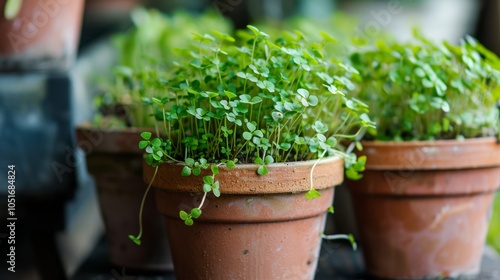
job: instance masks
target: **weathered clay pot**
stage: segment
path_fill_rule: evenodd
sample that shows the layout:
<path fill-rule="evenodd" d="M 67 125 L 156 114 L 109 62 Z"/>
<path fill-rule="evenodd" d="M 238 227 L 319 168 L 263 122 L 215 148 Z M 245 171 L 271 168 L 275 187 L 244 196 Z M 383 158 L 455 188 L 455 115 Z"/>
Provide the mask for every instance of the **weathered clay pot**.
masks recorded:
<path fill-rule="evenodd" d="M 314 170 L 314 187 L 322 193 L 322 197 L 308 201 L 303 194 L 310 189 L 310 172 L 314 161 L 269 165 L 269 174 L 262 176 L 256 174 L 257 165 L 238 165 L 233 171 L 222 167 L 219 174 L 214 178 L 220 182 L 221 197 L 217 198 L 210 194 L 206 199 L 201 217 L 195 220 L 193 227 L 186 226 L 179 217 L 179 210 L 188 211 L 192 208 L 198 206 L 201 200 L 202 176 L 181 177 L 181 165 L 171 164 L 161 165 L 153 185 L 157 188 L 156 195 L 158 209 L 164 216 L 168 230 L 177 280 L 215 279 L 313 279 L 317 263 L 327 208 L 331 205 L 334 192 L 333 186 L 337 185 L 343 181 L 343 160 L 339 158 L 329 158 L 321 161 Z M 151 180 L 155 168 L 144 164 L 144 181 Z"/>
<path fill-rule="evenodd" d="M 110 251 L 111 261 L 114 265 L 131 269 L 163 271 L 173 270 L 173 265 L 168 244 L 165 227 L 160 214 L 157 212 L 154 197 L 151 192 L 147 197 L 144 208 L 143 219 L 143 242 L 139 247 L 128 238 L 129 234 L 137 234 L 139 209 L 143 195 L 147 186 L 142 179 L 142 153 L 138 147 L 138 143 L 140 139 L 140 131 L 133 129 L 107 130 L 100 130 L 80 126 L 77 130 L 78 144 L 87 155 L 87 166 L 89 171 L 95 178 L 99 203 Z"/>
<path fill-rule="evenodd" d="M 347 181 L 352 197 L 359 234 L 359 240 L 363 249 L 366 267 L 369 273 L 382 278 L 415 279 L 430 277 L 455 277 L 461 275 L 474 275 L 478 273 L 488 224 L 488 214 L 495 189 L 500 187 L 500 146 L 493 137 L 480 139 L 402 142 L 363 142 L 363 153 L 367 155 L 368 159 L 363 179 L 359 181 Z"/>
<path fill-rule="evenodd" d="M 79 39 L 84 4 L 84 0 L 23 0 L 20 12 L 14 19 L 8 20 L 4 17 L 3 9 L 7 0 L 0 0 L 0 31 L 0 71 L 41 70 L 66 68 L 71 65 L 75 57 Z"/>

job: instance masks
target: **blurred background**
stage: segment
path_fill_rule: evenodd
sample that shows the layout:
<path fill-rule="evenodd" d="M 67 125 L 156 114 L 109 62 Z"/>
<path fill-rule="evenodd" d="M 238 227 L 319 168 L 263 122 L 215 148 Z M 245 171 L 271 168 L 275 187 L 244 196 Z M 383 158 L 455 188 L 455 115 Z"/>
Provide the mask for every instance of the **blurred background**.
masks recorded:
<path fill-rule="evenodd" d="M 16 205 L 17 271 L 14 277 L 6 272 L 7 263 L 1 262 L 0 279 L 60 279 L 76 277 L 103 234 L 103 227 L 92 179 L 86 170 L 82 151 L 77 148 L 74 131 L 76 125 L 95 118 L 94 95 L 102 89 L 101 82 L 111 75 L 111 69 L 120 59 L 112 41 L 116 34 L 127 32 L 135 22 L 131 12 L 138 7 L 154 8 L 169 16 L 181 10 L 197 15 L 211 9 L 214 21 L 229 22 L 236 28 L 243 28 L 248 24 L 258 25 L 263 30 L 285 27 L 319 31 L 319 27 L 337 36 L 354 35 L 367 41 L 382 39 L 389 33 L 398 40 L 411 40 L 413 27 L 417 27 L 425 36 L 437 41 L 446 40 L 456 44 L 466 35 L 472 35 L 493 51 L 500 55 L 500 0 L 252 0 L 169 0 L 87 0 L 81 5 L 84 9 L 81 25 L 77 24 L 76 45 L 64 44 L 65 56 L 55 63 L 42 59 L 30 60 L 32 53 L 9 49 L 8 45 L 21 48 L 31 37 L 45 36 L 42 31 L 45 26 L 43 14 L 51 16 L 61 9 L 70 12 L 68 1 L 58 0 L 39 1 L 43 12 L 40 17 L 32 19 L 35 24 L 21 23 L 20 37 L 10 36 L 4 18 L 0 18 L 0 162 L 1 168 L 0 185 L 7 181 L 6 166 L 12 164 L 16 165 Z M 328 231 L 343 233 L 354 232 L 348 194 L 339 186 L 336 196 L 336 215 L 328 224 Z M 500 216 L 495 212 L 489 241 L 500 248 Z M 181 29 L 190 24 L 190 18 L 173 22 L 172 32 L 189 33 L 189 29 Z M 7 254 L 7 229 L 3 226 L 0 230 L 1 257 Z M 2 224 L 5 220 L 7 188 L 1 187 Z M 51 49 L 59 42 L 54 40 L 41 47 Z M 145 24 L 143 29 L 155 33 L 154 25 Z M 55 25 L 61 32 L 67 23 L 62 21 Z M 118 278 L 111 271 L 105 279 Z M 5 6 L 7 0 L 0 0 L 0 9 Z M 25 0 L 24 3 L 38 2 L 34 0 Z M 68 22 L 79 18 L 74 15 Z M 497 213 L 500 204 L 497 199 Z M 68 40 L 76 40 L 65 35 Z"/>

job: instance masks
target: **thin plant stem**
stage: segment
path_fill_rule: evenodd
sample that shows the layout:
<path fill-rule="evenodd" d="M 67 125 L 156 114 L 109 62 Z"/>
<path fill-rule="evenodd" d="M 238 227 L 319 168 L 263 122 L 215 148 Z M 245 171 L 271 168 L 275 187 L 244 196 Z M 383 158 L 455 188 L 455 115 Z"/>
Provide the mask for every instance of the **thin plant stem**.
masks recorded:
<path fill-rule="evenodd" d="M 138 245 L 140 245 L 140 240 L 142 236 L 143 232 L 143 215 L 144 205 L 145 201 L 154 180 L 155 180 L 157 173 L 158 169 L 158 165 L 155 169 L 153 176 L 143 196 L 140 207 L 139 216 L 139 226 L 140 228 L 139 233 L 135 239 L 139 241 Z"/>

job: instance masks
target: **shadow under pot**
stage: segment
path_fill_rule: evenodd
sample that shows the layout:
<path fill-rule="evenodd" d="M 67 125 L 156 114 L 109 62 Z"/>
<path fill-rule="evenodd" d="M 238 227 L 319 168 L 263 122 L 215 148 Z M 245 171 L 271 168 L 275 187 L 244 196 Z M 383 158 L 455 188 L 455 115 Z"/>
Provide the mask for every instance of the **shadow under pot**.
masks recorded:
<path fill-rule="evenodd" d="M 356 181 L 346 181 L 351 193 L 358 231 L 360 244 L 363 249 L 366 268 L 370 274 L 382 278 L 415 279 L 446 277 L 473 276 L 480 272 L 480 264 L 485 242 L 491 205 L 495 190 L 500 187 L 500 147 L 495 138 L 477 138 L 479 139 L 400 142 L 363 142 L 364 152 L 368 159 L 363 179 Z"/>
<path fill-rule="evenodd" d="M 166 230 L 160 214 L 157 212 L 154 197 L 151 192 L 146 199 L 143 212 L 143 238 L 140 246 L 133 243 L 127 235 L 138 233 L 138 220 L 141 201 L 147 186 L 142 179 L 142 153 L 138 147 L 142 130 L 130 129 L 104 130 L 86 127 L 77 127 L 78 146 L 86 153 L 87 169 L 95 180 L 100 210 L 104 222 L 106 239 L 109 245 L 111 263 L 115 266 L 138 270 L 161 271 L 173 271 L 173 265 Z"/>

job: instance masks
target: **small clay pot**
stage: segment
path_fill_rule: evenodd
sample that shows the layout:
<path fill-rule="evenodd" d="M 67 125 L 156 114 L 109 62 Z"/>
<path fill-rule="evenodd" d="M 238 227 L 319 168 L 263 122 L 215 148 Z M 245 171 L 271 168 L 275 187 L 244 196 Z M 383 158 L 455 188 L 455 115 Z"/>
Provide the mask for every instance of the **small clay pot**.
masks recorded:
<path fill-rule="evenodd" d="M 0 0 L 0 71 L 20 71 L 66 69 L 72 64 L 76 55 L 78 44 L 83 13 L 84 0 L 23 0 L 20 11 L 16 17 L 10 20 L 5 19 L 3 11 L 6 0 Z"/>
<path fill-rule="evenodd" d="M 329 158 L 321 161 L 315 168 L 313 175 L 314 188 L 320 191 L 322 196 L 313 200 L 307 200 L 304 195 L 310 189 L 310 173 L 314 161 L 267 165 L 270 173 L 264 176 L 256 175 L 257 165 L 237 165 L 235 169 L 220 168 L 220 173 L 214 177 L 220 182 L 221 197 L 217 198 L 209 193 L 202 208 L 202 215 L 194 221 L 194 226 L 186 226 L 179 216 L 179 210 L 189 211 L 201 202 L 202 176 L 210 174 L 204 171 L 200 176 L 181 177 L 181 164 L 162 164 L 152 185 L 157 188 L 156 197 L 158 209 L 164 216 L 168 230 L 177 280 L 214 279 L 313 279 L 315 274 L 327 209 L 332 203 L 334 191 L 333 186 L 340 184 L 343 180 L 343 160 L 339 158 Z M 154 168 L 144 163 L 144 181 L 150 181 L 154 173 Z"/>
<path fill-rule="evenodd" d="M 147 186 L 142 179 L 142 153 L 138 146 L 141 130 L 134 129 L 102 130 L 86 127 L 79 127 L 77 131 L 78 145 L 87 155 L 87 169 L 95 179 L 99 203 L 110 251 L 111 263 L 119 267 L 125 267 L 131 269 L 157 271 L 172 271 L 173 267 L 166 231 L 161 215 L 157 212 L 153 193 L 149 193 L 144 206 L 143 219 L 143 232 L 142 243 L 139 247 L 128 238 L 129 234 L 137 235 L 139 228 L 139 212 L 141 201 Z"/>
<path fill-rule="evenodd" d="M 364 253 L 366 268 L 370 274 L 383 278 L 413 279 L 466 276 L 478 274 L 487 230 L 490 207 L 494 192 L 500 185 L 500 147 L 495 138 L 480 138 L 482 139 L 402 142 L 363 142 L 363 152 L 368 158 L 363 178 L 358 181 L 346 181 L 351 192 L 359 236 L 359 241 Z"/>

